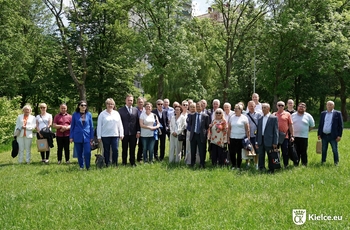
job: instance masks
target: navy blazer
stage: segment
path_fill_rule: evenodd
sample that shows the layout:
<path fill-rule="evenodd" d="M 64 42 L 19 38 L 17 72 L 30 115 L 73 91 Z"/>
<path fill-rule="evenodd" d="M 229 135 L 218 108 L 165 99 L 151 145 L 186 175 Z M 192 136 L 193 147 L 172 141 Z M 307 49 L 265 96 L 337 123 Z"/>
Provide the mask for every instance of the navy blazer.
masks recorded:
<path fill-rule="evenodd" d="M 138 111 L 136 107 L 132 107 L 132 111 L 131 115 L 126 107 L 127 106 L 120 107 L 118 111 L 121 117 L 124 131 L 124 135 L 136 135 L 138 131 L 139 133 L 140 131 L 140 127 Z"/>
<path fill-rule="evenodd" d="M 159 116 L 158 111 L 159 110 L 156 109 L 152 110 L 152 114 L 153 112 L 157 117 L 159 121 L 163 127 L 161 128 L 163 133 L 165 133 L 165 131 L 169 131 L 169 127 L 168 112 L 166 110 L 162 110 L 162 120 Z"/>
<path fill-rule="evenodd" d="M 264 145 L 264 146 L 271 147 L 278 144 L 279 131 L 278 130 L 278 122 L 277 117 L 271 114 L 267 120 L 265 128 L 264 133 L 262 132 L 263 116 L 259 118 L 258 122 L 257 135 L 257 139 L 256 141 L 259 146 Z M 262 137 L 264 137 L 264 143 L 262 143 Z"/>
<path fill-rule="evenodd" d="M 338 136 L 341 137 L 342 137 L 343 127 L 343 121 L 341 112 L 336 110 L 333 110 L 332 124 L 331 131 L 331 137 L 332 139 L 336 139 Z M 323 130 L 325 119 L 325 118 L 327 111 L 323 111 L 321 114 L 320 120 L 318 128 L 318 134 L 322 139 L 324 135 Z"/>
<path fill-rule="evenodd" d="M 209 128 L 210 122 L 210 117 L 205 113 L 201 113 L 200 128 L 200 134 L 201 142 L 205 142 L 207 139 L 207 132 Z M 193 113 L 195 114 L 189 114 L 189 124 L 191 128 L 190 133 L 190 140 L 192 141 L 194 135 L 195 129 L 196 119 L 197 113 Z"/>
<path fill-rule="evenodd" d="M 72 120 L 70 130 L 70 139 L 73 139 L 73 142 L 79 143 L 83 143 L 90 142 L 90 140 L 94 138 L 94 131 L 92 118 L 92 114 L 89 112 L 86 113 L 86 119 L 84 123 L 82 122 L 80 113 L 78 112 L 74 112 L 72 116 Z"/>

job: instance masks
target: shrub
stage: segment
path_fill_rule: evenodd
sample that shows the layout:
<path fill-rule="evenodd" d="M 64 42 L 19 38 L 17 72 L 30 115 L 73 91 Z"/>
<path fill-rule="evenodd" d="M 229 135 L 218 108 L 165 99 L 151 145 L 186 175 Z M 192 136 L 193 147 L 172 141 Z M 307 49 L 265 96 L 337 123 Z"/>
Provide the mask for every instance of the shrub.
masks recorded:
<path fill-rule="evenodd" d="M 0 144 L 8 143 L 13 137 L 14 130 L 16 122 L 17 116 L 22 112 L 20 108 L 20 97 L 17 97 L 13 99 L 8 99 L 5 97 L 0 97 Z"/>

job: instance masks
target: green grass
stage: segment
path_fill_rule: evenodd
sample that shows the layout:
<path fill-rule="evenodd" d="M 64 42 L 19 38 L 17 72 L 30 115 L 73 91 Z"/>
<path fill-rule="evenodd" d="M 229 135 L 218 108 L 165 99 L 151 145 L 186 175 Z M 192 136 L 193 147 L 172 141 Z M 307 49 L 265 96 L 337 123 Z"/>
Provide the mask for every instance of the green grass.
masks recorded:
<path fill-rule="evenodd" d="M 0 177 L 2 187 L 0 193 L 0 229 L 350 229 L 349 221 L 350 209 L 349 204 L 350 180 L 349 159 L 348 155 L 350 131 L 345 130 L 342 140 L 339 144 L 340 164 L 337 168 L 332 163 L 332 152 L 329 153 L 326 165 L 320 166 L 320 155 L 315 153 L 316 133 L 311 131 L 309 141 L 309 166 L 278 171 L 273 175 L 259 173 L 252 169 L 239 172 L 221 168 L 211 168 L 208 159 L 206 170 L 190 169 L 183 165 L 170 165 L 166 162 L 149 165 L 140 165 L 136 168 L 124 167 L 96 170 L 93 163 L 91 171 L 79 171 L 76 159 L 69 165 L 56 165 L 56 149 L 52 150 L 49 166 L 39 163 L 41 155 L 34 150 L 32 154 L 32 165 L 18 164 L 17 159 L 12 159 L 8 150 L 0 154 Z M 292 209 L 306 209 L 308 214 L 343 216 L 341 221 L 308 221 L 302 226 L 295 225 L 292 220 Z"/>

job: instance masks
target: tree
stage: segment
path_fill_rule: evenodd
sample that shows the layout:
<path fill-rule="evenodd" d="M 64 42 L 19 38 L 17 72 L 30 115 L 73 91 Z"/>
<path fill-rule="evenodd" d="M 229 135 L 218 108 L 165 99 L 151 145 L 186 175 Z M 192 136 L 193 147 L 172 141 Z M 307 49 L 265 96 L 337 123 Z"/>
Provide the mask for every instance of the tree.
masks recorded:
<path fill-rule="evenodd" d="M 231 85 L 236 79 L 234 67 L 238 52 L 246 41 L 252 38 L 250 32 L 259 20 L 261 20 L 268 11 L 269 1 L 258 1 L 258 3 L 252 0 L 244 1 L 237 1 L 231 0 L 227 1 L 219 0 L 215 0 L 214 2 L 212 14 L 213 18 L 204 23 L 201 22 L 197 24 L 196 31 L 199 37 L 204 44 L 210 56 L 216 64 L 220 77 L 218 80 L 223 86 L 218 88 L 223 92 L 223 101 L 226 101 L 228 97 L 228 92 Z"/>

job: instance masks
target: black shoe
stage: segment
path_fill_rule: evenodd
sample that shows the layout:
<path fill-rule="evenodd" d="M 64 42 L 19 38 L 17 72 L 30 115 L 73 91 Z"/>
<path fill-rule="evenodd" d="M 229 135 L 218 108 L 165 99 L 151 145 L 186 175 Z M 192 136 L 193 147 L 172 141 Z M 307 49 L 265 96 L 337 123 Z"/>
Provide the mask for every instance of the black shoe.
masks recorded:
<path fill-rule="evenodd" d="M 137 165 L 136 164 L 132 164 L 131 167 L 137 167 Z"/>

